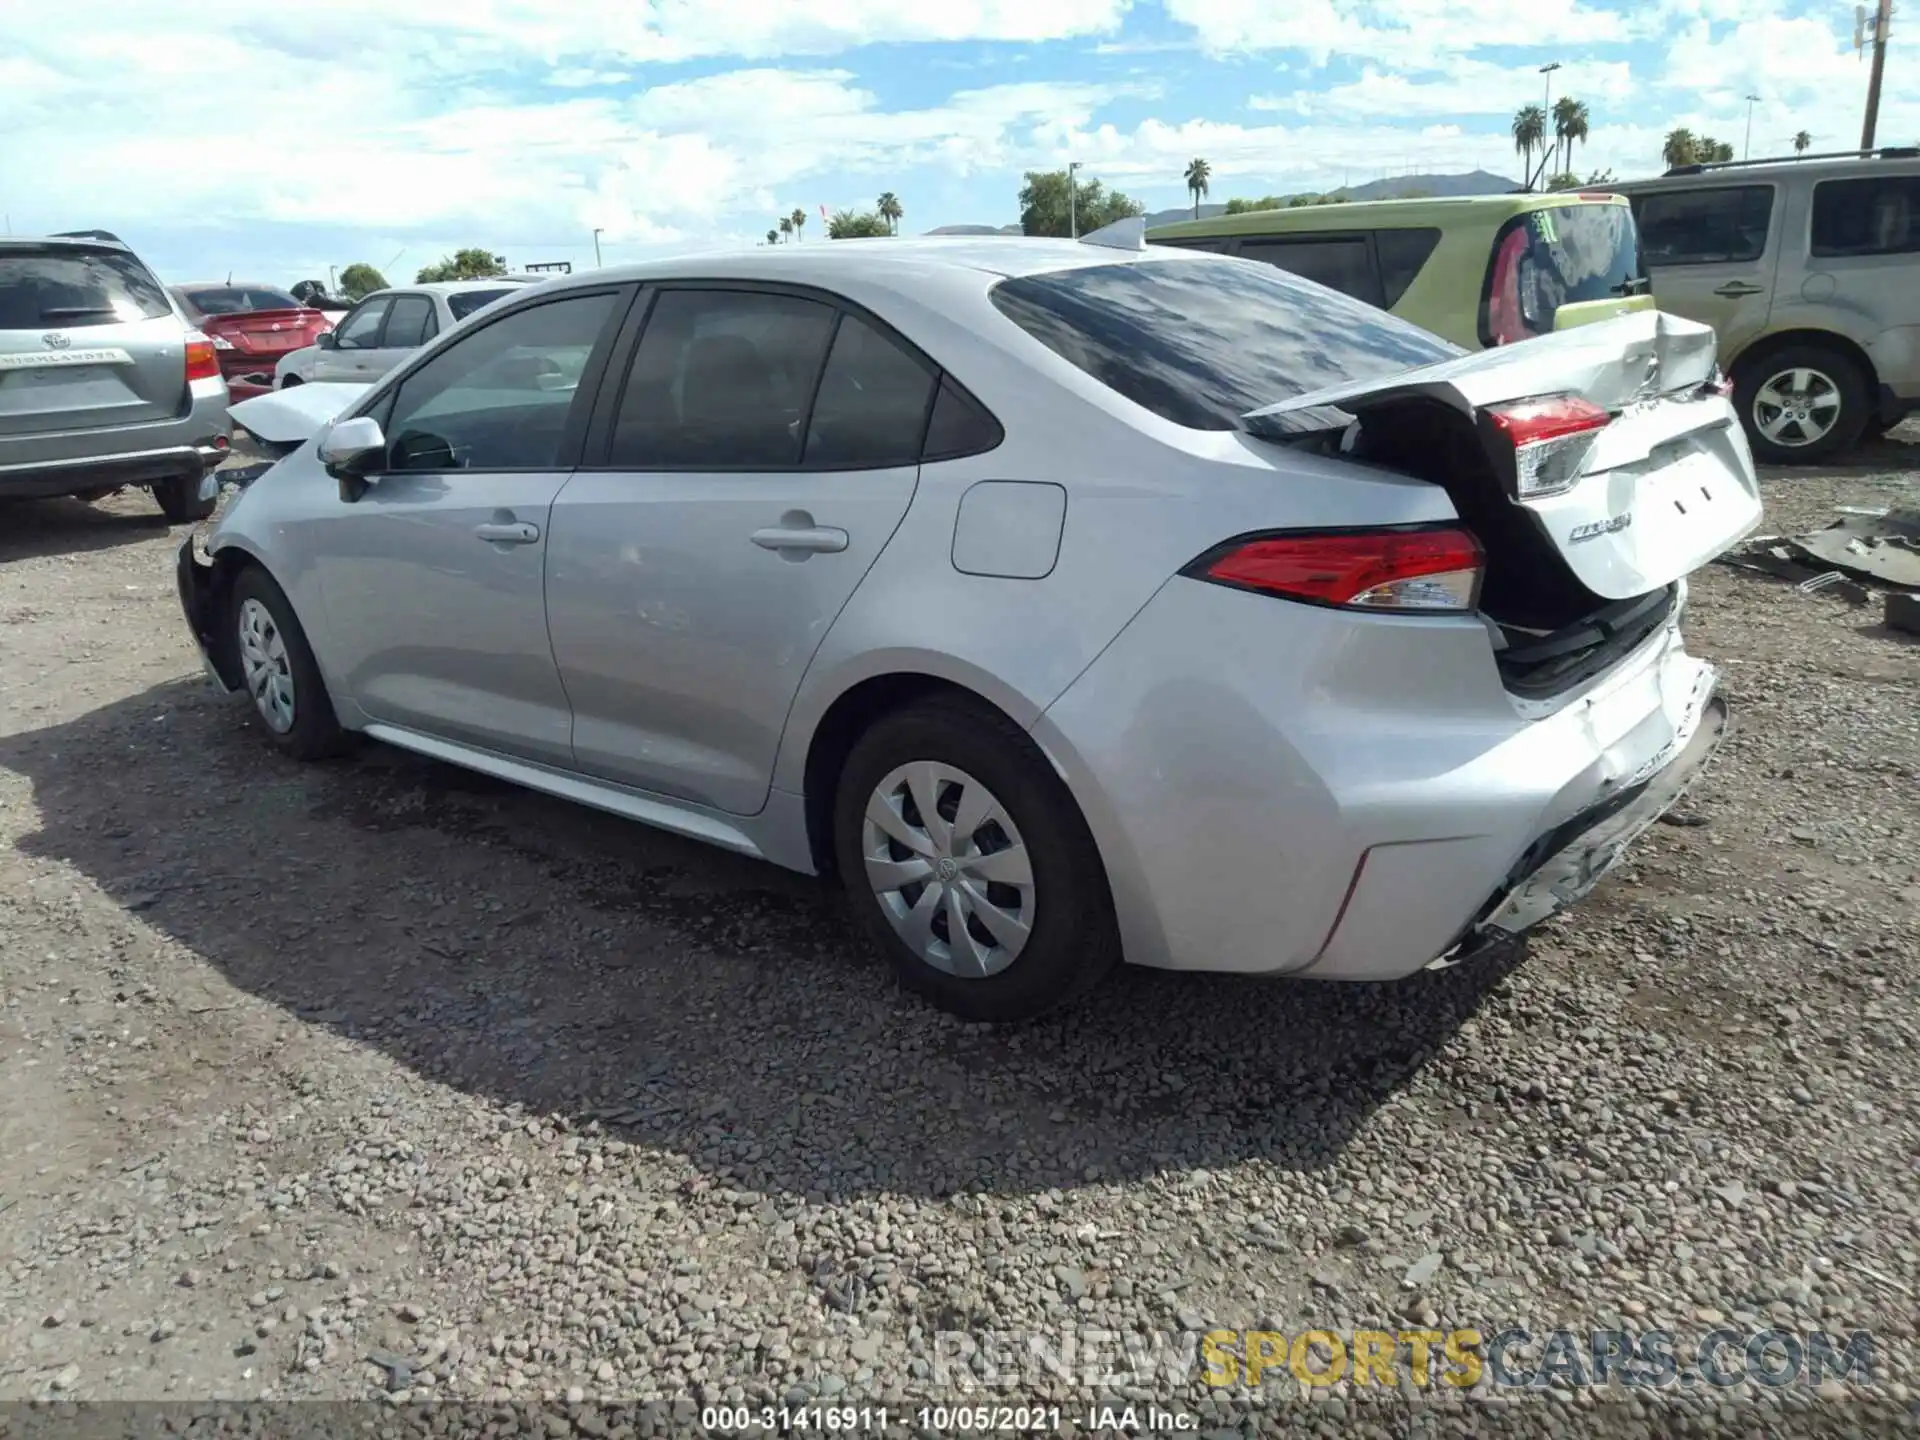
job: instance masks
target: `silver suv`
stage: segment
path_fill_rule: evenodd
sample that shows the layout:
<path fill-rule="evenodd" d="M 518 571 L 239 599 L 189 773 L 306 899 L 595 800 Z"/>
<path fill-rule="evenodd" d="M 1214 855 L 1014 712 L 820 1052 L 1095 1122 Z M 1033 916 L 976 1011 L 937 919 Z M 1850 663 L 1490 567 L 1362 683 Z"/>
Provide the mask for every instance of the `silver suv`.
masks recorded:
<path fill-rule="evenodd" d="M 103 231 L 84 235 L 0 240 L 0 500 L 72 495 L 95 500 L 129 485 L 149 487 L 169 521 L 197 520 L 211 513 L 218 493 L 212 470 L 227 453 L 231 433 L 227 390 L 211 340 L 190 326 L 158 280 L 130 249 Z"/>
<path fill-rule="evenodd" d="M 1869 432 L 1889 429 L 1920 406 L 1920 149 L 1908 147 L 1791 158 L 1683 166 L 1658 178 L 1610 186 L 1629 198 L 1638 221 L 1643 255 L 1660 308 L 1716 327 L 1721 365 L 1734 377 L 1738 409 L 1757 458 L 1774 463 L 1812 462 L 1831 457 Z"/>

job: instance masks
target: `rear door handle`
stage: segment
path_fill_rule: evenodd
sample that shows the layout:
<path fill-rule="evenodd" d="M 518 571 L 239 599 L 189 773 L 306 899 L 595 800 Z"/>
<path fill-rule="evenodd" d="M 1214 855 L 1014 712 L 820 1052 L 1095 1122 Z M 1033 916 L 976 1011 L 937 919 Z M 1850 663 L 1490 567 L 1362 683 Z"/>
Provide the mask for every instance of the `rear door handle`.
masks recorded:
<path fill-rule="evenodd" d="M 798 556 L 814 553 L 839 553 L 847 548 L 850 539 L 846 531 L 829 527 L 803 526 L 797 527 L 777 526 L 757 530 L 751 537 L 753 543 L 761 548 L 777 552 L 790 552 Z"/>
<path fill-rule="evenodd" d="M 475 527 L 474 535 L 484 541 L 506 544 L 529 544 L 537 542 L 540 536 L 539 526 L 528 522 L 495 522 L 481 524 Z"/>
<path fill-rule="evenodd" d="M 1737 298 L 1763 293 L 1764 287 L 1746 282 L 1733 281 L 1717 288 L 1714 292 L 1717 296 L 1728 298 Z"/>

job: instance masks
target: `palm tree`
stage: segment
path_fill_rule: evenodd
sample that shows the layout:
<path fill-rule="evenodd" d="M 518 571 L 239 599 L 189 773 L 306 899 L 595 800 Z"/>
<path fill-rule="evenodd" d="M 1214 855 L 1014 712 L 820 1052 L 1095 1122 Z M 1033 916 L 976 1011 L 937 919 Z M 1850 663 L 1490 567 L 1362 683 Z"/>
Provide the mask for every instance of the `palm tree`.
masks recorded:
<path fill-rule="evenodd" d="M 767 244 L 772 245 L 779 243 L 779 231 L 775 228 L 770 228 L 767 234 Z"/>
<path fill-rule="evenodd" d="M 1734 150 L 1730 143 L 1718 141 L 1709 136 L 1704 135 L 1697 138 L 1695 150 L 1695 160 L 1702 163 L 1731 161 L 1734 157 Z"/>
<path fill-rule="evenodd" d="M 1194 219 L 1199 219 L 1200 206 L 1202 197 L 1208 193 L 1211 171 L 1209 163 L 1205 159 L 1196 157 L 1187 166 L 1184 173 L 1186 186 L 1192 195 L 1194 203 Z"/>
<path fill-rule="evenodd" d="M 1797 132 L 1792 141 L 1794 151 L 1797 155 L 1802 154 L 1810 147 L 1812 137 L 1804 129 Z"/>
<path fill-rule="evenodd" d="M 1563 96 L 1553 107 L 1556 158 L 1558 171 L 1565 173 L 1572 171 L 1572 150 L 1576 142 L 1585 143 L 1589 134 L 1589 115 L 1587 105 L 1570 96 Z M 1560 156 L 1564 147 L 1564 157 Z"/>
<path fill-rule="evenodd" d="M 901 203 L 893 192 L 885 191 L 879 198 L 876 205 L 876 211 L 888 224 L 890 233 L 897 234 L 897 226 L 904 213 Z"/>
<path fill-rule="evenodd" d="M 1683 126 L 1670 130 L 1665 139 L 1662 152 L 1663 160 L 1670 169 L 1696 163 L 1698 142 L 1690 130 Z"/>
<path fill-rule="evenodd" d="M 782 216 L 778 223 L 778 231 L 783 238 L 791 238 L 794 233 L 794 220 L 792 216 Z"/>
<path fill-rule="evenodd" d="M 796 240 L 799 239 L 807 218 L 806 213 L 803 208 L 796 206 L 789 218 Z"/>
<path fill-rule="evenodd" d="M 1532 189 L 1532 153 L 1536 146 L 1544 147 L 1546 131 L 1546 116 L 1541 106 L 1527 105 L 1517 112 L 1512 122 L 1511 131 L 1517 153 L 1521 154 L 1527 170 L 1527 188 Z"/>

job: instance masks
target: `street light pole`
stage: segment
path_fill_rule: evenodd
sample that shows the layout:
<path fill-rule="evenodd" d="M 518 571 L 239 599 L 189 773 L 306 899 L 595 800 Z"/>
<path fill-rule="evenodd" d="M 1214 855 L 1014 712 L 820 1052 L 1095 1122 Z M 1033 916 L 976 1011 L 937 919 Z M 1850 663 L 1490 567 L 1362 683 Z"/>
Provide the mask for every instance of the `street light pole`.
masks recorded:
<path fill-rule="evenodd" d="M 1081 162 L 1070 162 L 1067 169 L 1070 228 L 1070 238 L 1077 238 L 1077 189 L 1074 175 L 1081 166 Z"/>
<path fill-rule="evenodd" d="M 1746 135 L 1743 147 L 1742 160 L 1750 158 L 1750 147 L 1753 106 L 1762 98 L 1756 95 L 1748 94 L 1745 98 L 1748 104 L 1748 112 L 1746 128 Z"/>
<path fill-rule="evenodd" d="M 1540 178 L 1543 185 L 1547 179 L 1546 170 L 1547 162 L 1545 130 L 1552 125 L 1551 82 L 1552 74 L 1562 67 L 1561 62 L 1553 62 L 1540 68 L 1540 72 L 1545 78 L 1544 82 L 1543 117 L 1543 134 L 1542 138 L 1543 152 Z"/>
<path fill-rule="evenodd" d="M 592 232 L 594 245 L 596 269 L 602 267 L 600 240 L 602 227 L 595 227 Z"/>

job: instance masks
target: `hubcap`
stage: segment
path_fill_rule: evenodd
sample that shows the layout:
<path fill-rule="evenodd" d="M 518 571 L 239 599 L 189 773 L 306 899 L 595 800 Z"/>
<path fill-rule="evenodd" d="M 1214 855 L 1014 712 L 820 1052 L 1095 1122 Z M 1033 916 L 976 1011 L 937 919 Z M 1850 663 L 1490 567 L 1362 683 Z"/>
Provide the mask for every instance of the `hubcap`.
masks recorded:
<path fill-rule="evenodd" d="M 1777 372 L 1756 391 L 1753 404 L 1755 426 L 1768 441 L 1785 448 L 1799 448 L 1811 445 L 1828 436 L 1840 419 L 1841 403 L 1840 389 L 1831 377 L 1818 370 L 1799 368 Z"/>
<path fill-rule="evenodd" d="M 262 718 L 274 732 L 284 734 L 293 727 L 295 713 L 294 685 L 284 639 L 270 611 L 257 598 L 244 600 L 237 617 L 241 664 L 246 685 Z"/>
<path fill-rule="evenodd" d="M 862 828 L 862 849 L 869 882 L 890 924 L 917 955 L 938 970 L 964 978 L 985 978 L 1003 971 L 1017 959 L 1031 934 L 1035 910 L 1034 884 L 1028 851 L 1009 813 L 984 785 L 960 769 L 932 761 L 916 761 L 895 769 L 876 788 L 868 801 Z"/>

